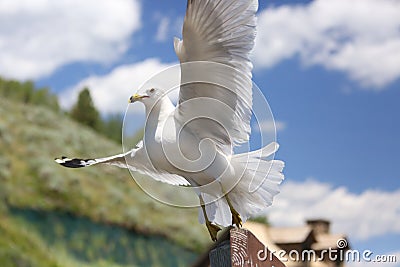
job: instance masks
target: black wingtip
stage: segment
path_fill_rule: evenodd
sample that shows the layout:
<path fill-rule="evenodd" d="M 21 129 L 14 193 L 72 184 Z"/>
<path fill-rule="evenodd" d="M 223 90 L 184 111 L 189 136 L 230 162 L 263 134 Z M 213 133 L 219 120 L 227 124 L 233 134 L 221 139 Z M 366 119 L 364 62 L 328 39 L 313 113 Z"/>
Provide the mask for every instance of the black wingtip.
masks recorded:
<path fill-rule="evenodd" d="M 64 156 L 60 158 L 55 158 L 55 162 L 65 167 L 70 168 L 80 168 L 88 166 L 86 165 L 88 164 L 84 164 L 89 160 L 84 160 L 76 158 L 72 159 L 67 158 L 67 157 Z"/>

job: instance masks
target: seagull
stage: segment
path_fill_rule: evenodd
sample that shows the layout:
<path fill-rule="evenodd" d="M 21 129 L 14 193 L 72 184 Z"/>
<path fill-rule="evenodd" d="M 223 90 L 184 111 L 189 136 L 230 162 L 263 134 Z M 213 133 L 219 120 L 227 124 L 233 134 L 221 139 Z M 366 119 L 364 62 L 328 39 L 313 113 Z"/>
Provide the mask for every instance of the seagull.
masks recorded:
<path fill-rule="evenodd" d="M 205 224 L 213 241 L 217 241 L 217 234 L 222 228 L 233 225 L 239 228 L 249 218 L 260 214 L 271 205 L 275 195 L 279 193 L 279 185 L 284 178 L 283 172 L 284 162 L 272 158 L 279 146 L 276 142 L 272 142 L 258 150 L 244 153 L 235 154 L 233 148 L 249 141 L 251 130 L 250 123 L 252 112 L 252 64 L 250 58 L 250 53 L 254 46 L 256 31 L 256 14 L 258 7 L 258 0 L 188 0 L 181 39 L 174 38 L 174 49 L 180 61 L 181 77 L 178 102 L 175 106 L 167 94 L 169 88 L 141 88 L 129 99 L 130 103 L 143 103 L 146 111 L 146 121 L 143 140 L 132 149 L 124 153 L 104 158 L 84 159 L 63 157 L 55 159 L 57 163 L 70 168 L 78 168 L 101 164 L 107 164 L 129 169 L 149 176 L 158 181 L 178 186 L 191 186 L 199 199 L 199 223 Z"/>

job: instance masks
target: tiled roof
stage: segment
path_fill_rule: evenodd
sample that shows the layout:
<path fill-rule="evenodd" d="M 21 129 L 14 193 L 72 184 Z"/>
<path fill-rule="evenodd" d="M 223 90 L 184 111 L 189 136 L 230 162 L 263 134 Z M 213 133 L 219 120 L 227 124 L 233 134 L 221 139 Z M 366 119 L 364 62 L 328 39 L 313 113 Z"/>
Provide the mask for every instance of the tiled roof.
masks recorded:
<path fill-rule="evenodd" d="M 312 232 L 312 228 L 308 226 L 302 226 L 298 227 L 269 227 L 269 233 L 272 240 L 277 244 L 289 244 L 300 243 L 304 242 L 307 238 Z"/>
<path fill-rule="evenodd" d="M 248 222 L 243 226 L 254 232 L 260 240 L 262 242 L 271 246 L 277 246 L 277 247 L 281 244 L 299 244 L 305 242 L 309 235 L 313 234 L 316 242 L 313 243 L 311 247 L 314 250 L 320 250 L 332 248 L 334 249 L 338 248 L 338 241 L 343 240 L 348 241 L 345 235 L 341 234 L 331 234 L 327 233 L 321 234 L 316 234 L 312 232 L 312 228 L 309 225 L 297 227 L 270 227 L 263 224 L 252 222 Z"/>
<path fill-rule="evenodd" d="M 320 235 L 316 235 L 316 243 L 312 244 L 311 248 L 314 250 L 322 250 L 332 248 L 332 249 L 343 248 L 347 247 L 348 246 L 343 246 L 344 243 L 339 243 L 338 245 L 338 242 L 344 242 L 347 244 L 347 237 L 341 234 L 318 234 Z"/>

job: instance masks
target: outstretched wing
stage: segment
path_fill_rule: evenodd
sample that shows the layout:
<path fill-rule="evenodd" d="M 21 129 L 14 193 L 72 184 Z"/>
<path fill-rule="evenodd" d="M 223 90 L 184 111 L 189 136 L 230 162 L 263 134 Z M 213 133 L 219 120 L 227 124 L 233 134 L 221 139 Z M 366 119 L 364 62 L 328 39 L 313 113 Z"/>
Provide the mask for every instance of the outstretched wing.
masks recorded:
<path fill-rule="evenodd" d="M 93 159 L 85 159 L 75 158 L 71 159 L 64 156 L 60 158 L 55 158 L 55 162 L 65 167 L 70 168 L 79 168 L 86 167 L 94 165 L 99 164 L 113 165 L 122 168 L 129 168 L 126 162 L 126 156 L 134 157 L 138 150 L 139 150 L 143 147 L 143 143 L 141 140 L 134 148 L 129 151 L 125 153 L 115 155 L 108 157 Z"/>
<path fill-rule="evenodd" d="M 64 156 L 60 158 L 55 158 L 55 162 L 65 167 L 72 168 L 79 168 L 86 167 L 98 164 L 104 164 L 117 166 L 121 168 L 128 168 L 128 167 L 125 161 L 125 156 L 131 152 L 129 152 L 125 154 L 120 154 L 108 157 L 93 159 L 85 159 L 75 158 L 71 159 L 67 157 Z"/>
<path fill-rule="evenodd" d="M 146 157 L 141 157 L 140 151 L 142 147 L 142 141 L 134 148 L 126 153 L 116 155 L 108 157 L 93 159 L 81 159 L 77 158 L 71 159 L 66 157 L 56 158 L 54 161 L 65 167 L 72 168 L 79 168 L 86 167 L 98 164 L 113 165 L 122 168 L 126 168 L 149 176 L 158 181 L 174 185 L 180 185 L 189 186 L 190 184 L 186 179 L 178 175 L 164 172 L 160 172 L 149 167 L 152 164 L 147 164 L 142 160 Z"/>
<path fill-rule="evenodd" d="M 181 125 L 185 125 L 201 139 L 206 138 L 212 139 L 217 145 L 222 146 L 239 144 L 248 140 L 250 132 L 250 126 L 252 99 L 252 85 L 251 76 L 252 64 L 249 59 L 249 55 L 254 45 L 256 21 L 255 14 L 258 8 L 258 0 L 188 0 L 187 9 L 183 27 L 183 40 L 175 39 L 174 44 L 176 53 L 181 63 L 181 84 L 179 99 L 179 104 L 175 117 Z"/>

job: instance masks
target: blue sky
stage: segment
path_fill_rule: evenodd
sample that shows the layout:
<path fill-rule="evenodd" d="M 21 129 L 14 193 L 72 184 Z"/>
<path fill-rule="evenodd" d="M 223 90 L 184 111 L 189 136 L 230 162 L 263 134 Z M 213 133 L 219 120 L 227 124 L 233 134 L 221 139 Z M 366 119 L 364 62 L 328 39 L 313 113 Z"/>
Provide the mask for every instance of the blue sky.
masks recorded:
<path fill-rule="evenodd" d="M 268 215 L 274 225 L 301 225 L 306 217 L 323 217 L 332 220 L 333 231 L 347 233 L 353 247 L 374 250 L 379 253 L 400 253 L 400 173 L 399 169 L 400 133 L 399 115 L 400 111 L 400 2 L 390 0 L 318 1 L 260 1 L 258 35 L 254 56 L 254 80 L 268 100 L 278 125 L 278 141 L 281 146 L 276 156 L 286 162 L 285 174 L 286 180 Z M 0 7 L 0 75 L 7 78 L 32 79 L 40 86 L 48 86 L 59 95 L 63 106 L 68 107 L 74 102 L 78 91 L 85 85 L 90 86 L 95 103 L 103 114 L 125 111 L 127 99 L 146 78 L 168 66 L 177 62 L 172 43 L 173 36 L 179 36 L 186 5 L 186 0 L 164 1 L 160 0 L 148 1 L 131 0 L 103 1 L 32 1 L 28 4 L 23 1 L 4 0 Z M 138 117 L 142 116 L 138 107 Z M 144 121 L 138 120 L 138 126 Z"/>

